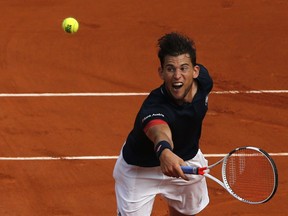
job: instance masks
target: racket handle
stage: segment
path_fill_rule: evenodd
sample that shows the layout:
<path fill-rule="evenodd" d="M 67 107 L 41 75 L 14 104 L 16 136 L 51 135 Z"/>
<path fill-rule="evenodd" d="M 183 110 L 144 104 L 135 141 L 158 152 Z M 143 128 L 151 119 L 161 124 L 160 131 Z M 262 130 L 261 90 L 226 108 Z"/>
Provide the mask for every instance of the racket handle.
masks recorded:
<path fill-rule="evenodd" d="M 205 170 L 207 169 L 207 167 L 201 167 L 203 168 L 191 166 L 181 166 L 182 171 L 186 174 L 191 174 L 200 175 L 204 175 L 205 173 L 204 169 Z"/>

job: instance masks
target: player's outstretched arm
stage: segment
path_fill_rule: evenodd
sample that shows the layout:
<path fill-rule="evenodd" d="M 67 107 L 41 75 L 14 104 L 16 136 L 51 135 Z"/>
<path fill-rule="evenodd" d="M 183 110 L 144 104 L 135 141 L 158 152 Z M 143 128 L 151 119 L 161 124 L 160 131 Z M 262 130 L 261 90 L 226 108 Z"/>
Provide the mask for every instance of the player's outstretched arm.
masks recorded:
<path fill-rule="evenodd" d="M 175 177 L 179 178 L 180 177 L 188 181 L 188 177 L 182 172 L 181 166 L 187 165 L 185 163 L 185 162 L 172 151 L 174 146 L 173 146 L 171 130 L 167 124 L 158 124 L 160 125 L 155 125 L 149 128 L 146 132 L 146 134 L 150 140 L 154 142 L 155 148 L 155 152 L 159 158 L 160 162 L 161 169 L 164 174 L 168 176 Z"/>

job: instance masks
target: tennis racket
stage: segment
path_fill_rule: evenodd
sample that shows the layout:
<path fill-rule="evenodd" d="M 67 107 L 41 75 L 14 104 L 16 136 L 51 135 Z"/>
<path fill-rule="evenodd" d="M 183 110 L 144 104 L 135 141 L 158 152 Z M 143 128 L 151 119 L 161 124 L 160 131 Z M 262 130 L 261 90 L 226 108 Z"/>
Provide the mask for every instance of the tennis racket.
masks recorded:
<path fill-rule="evenodd" d="M 251 204 L 259 204 L 264 203 L 270 200 L 276 192 L 278 184 L 278 174 L 276 166 L 273 160 L 268 153 L 261 149 L 254 147 L 242 147 L 234 149 L 223 158 L 217 162 L 207 167 L 199 167 L 183 166 L 181 167 L 184 173 L 189 174 L 203 175 L 211 179 L 219 184 L 231 194 L 235 198 L 243 202 Z M 222 181 L 209 174 L 210 169 L 220 164 L 222 162 Z"/>

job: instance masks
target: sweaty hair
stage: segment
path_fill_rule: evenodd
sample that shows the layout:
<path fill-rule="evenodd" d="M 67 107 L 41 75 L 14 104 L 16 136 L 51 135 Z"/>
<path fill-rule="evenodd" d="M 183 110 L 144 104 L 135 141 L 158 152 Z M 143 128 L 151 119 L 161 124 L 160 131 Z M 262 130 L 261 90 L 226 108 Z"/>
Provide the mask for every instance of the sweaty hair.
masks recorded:
<path fill-rule="evenodd" d="M 158 40 L 158 45 L 159 49 L 158 53 L 158 57 L 162 66 L 163 66 L 165 59 L 166 56 L 168 55 L 172 56 L 176 56 L 188 53 L 191 59 L 192 65 L 195 66 L 196 64 L 196 50 L 194 41 L 186 36 L 175 32 L 171 32 L 173 33 L 166 34 Z"/>

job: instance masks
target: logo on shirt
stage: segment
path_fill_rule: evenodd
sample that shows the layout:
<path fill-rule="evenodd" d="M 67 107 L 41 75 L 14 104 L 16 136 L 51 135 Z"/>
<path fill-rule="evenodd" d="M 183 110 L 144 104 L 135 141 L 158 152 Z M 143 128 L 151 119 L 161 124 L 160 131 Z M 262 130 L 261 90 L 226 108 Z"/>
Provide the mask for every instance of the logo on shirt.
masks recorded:
<path fill-rule="evenodd" d="M 154 117 L 160 117 L 164 118 L 164 114 L 158 113 L 152 113 L 154 114 L 150 114 L 142 119 L 142 123 L 143 122 L 149 118 Z"/>

